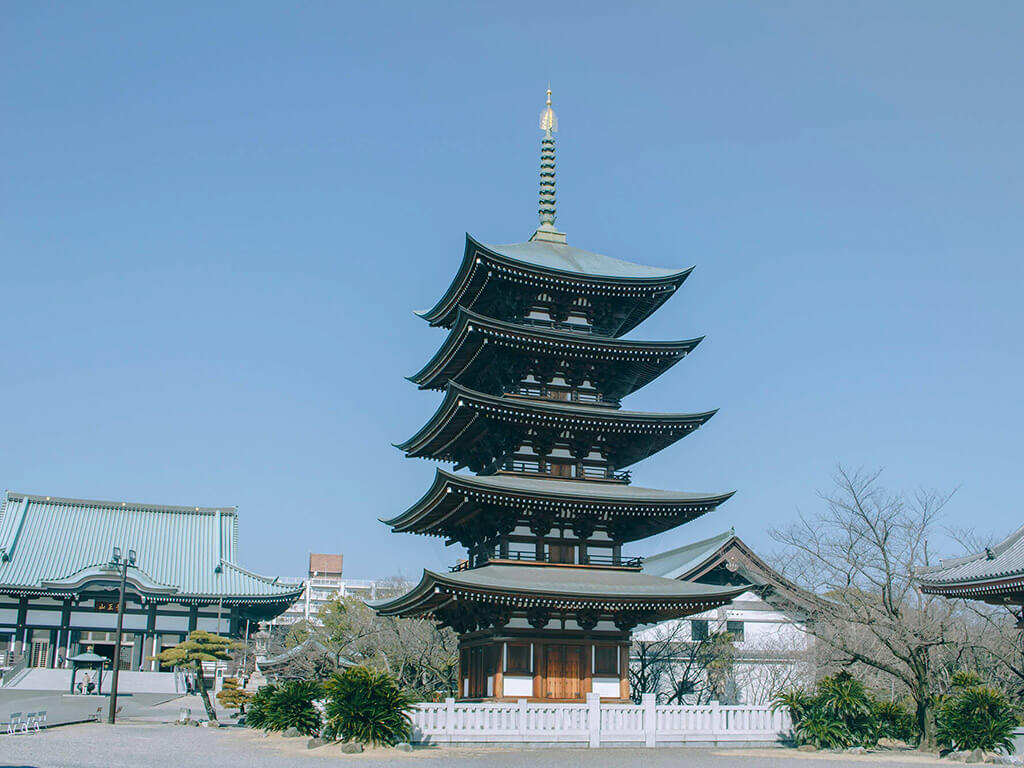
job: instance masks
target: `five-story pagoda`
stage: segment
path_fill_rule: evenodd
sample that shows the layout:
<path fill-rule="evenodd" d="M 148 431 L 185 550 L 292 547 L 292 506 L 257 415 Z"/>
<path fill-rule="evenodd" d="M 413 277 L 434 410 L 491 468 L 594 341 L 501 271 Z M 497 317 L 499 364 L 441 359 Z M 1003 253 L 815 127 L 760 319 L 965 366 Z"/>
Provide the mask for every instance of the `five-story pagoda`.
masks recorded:
<path fill-rule="evenodd" d="M 540 225 L 527 243 L 489 247 L 468 236 L 460 270 L 442 299 L 421 317 L 450 331 L 447 340 L 423 369 L 409 378 L 421 388 L 445 391 L 441 406 L 421 430 L 399 446 L 407 455 L 450 462 L 475 474 L 459 474 L 438 469 L 431 489 L 407 511 L 385 522 L 395 530 L 437 536 L 464 546 L 469 555 L 448 573 L 425 571 L 419 584 L 403 596 L 372 604 L 384 616 L 428 616 L 454 629 L 460 636 L 459 696 L 463 698 L 526 698 L 576 700 L 593 691 L 609 699 L 628 699 L 629 634 L 636 625 L 685 616 L 720 606 L 742 591 L 665 579 L 641 573 L 639 558 L 623 558 L 621 545 L 676 527 L 715 508 L 731 495 L 654 490 L 631 485 L 628 467 L 672 444 L 706 422 L 715 413 L 646 413 L 621 409 L 620 400 L 656 378 L 688 354 L 701 339 L 660 342 L 621 339 L 671 297 L 691 272 L 642 266 L 574 248 L 555 227 L 555 118 L 549 92 L 542 118 Z"/>

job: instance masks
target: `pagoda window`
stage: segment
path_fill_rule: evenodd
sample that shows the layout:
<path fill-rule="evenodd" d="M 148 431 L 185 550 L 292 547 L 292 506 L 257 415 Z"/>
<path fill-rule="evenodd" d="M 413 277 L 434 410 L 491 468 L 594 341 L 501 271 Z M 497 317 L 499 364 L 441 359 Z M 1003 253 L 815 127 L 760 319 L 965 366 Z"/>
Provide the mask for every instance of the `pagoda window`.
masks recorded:
<path fill-rule="evenodd" d="M 508 643 L 506 647 L 506 661 L 505 672 L 512 674 L 532 674 L 532 645 L 528 643 Z"/>
<path fill-rule="evenodd" d="M 619 676 L 619 659 L 620 655 L 618 646 L 606 645 L 597 645 L 593 647 L 593 674 L 604 676 Z"/>

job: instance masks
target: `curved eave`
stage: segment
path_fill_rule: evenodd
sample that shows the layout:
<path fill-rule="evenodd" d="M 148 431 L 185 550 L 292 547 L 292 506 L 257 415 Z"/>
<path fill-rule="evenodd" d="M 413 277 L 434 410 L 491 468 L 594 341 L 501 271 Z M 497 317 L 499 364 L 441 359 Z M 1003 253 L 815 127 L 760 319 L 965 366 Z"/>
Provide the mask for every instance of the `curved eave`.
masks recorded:
<path fill-rule="evenodd" d="M 562 331 L 504 321 L 485 316 L 459 306 L 455 322 L 442 346 L 420 371 L 406 378 L 424 389 L 439 389 L 468 369 L 485 340 L 494 339 L 509 346 L 517 343 L 530 352 L 550 350 L 551 355 L 603 360 L 611 363 L 627 361 L 647 366 L 651 369 L 639 385 L 629 391 L 634 391 L 663 373 L 696 348 L 704 337 L 680 340 L 662 341 L 623 340 L 609 337 L 586 336 L 568 331 Z M 475 351 L 468 361 L 460 365 L 454 362 L 464 348 L 473 343 Z"/>
<path fill-rule="evenodd" d="M 448 448 L 479 417 L 501 410 L 524 426 L 586 425 L 595 433 L 620 434 L 646 433 L 666 435 L 671 438 L 660 450 L 707 422 L 718 410 L 695 413 L 652 413 L 616 410 L 603 407 L 530 399 L 514 399 L 484 394 L 452 383 L 448 387 L 443 402 L 425 426 L 409 439 L 395 446 L 411 457 L 433 457 Z M 620 462 L 619 467 L 626 467 L 649 454 Z M 683 430 L 678 436 L 671 436 L 672 429 Z M 457 424 L 455 419 L 463 419 L 465 423 Z M 456 432 L 446 435 L 449 427 Z"/>
<path fill-rule="evenodd" d="M 975 599 L 998 602 L 1000 597 L 1011 597 L 1016 598 L 1010 602 L 1018 603 L 1024 596 L 1024 572 L 992 579 L 955 582 L 929 582 L 919 581 L 919 585 L 922 592 L 951 598 Z"/>
<path fill-rule="evenodd" d="M 463 260 L 455 277 L 443 296 L 431 309 L 415 312 L 433 326 L 450 326 L 459 305 L 471 305 L 473 300 L 465 301 L 465 295 L 472 287 L 476 273 L 488 270 L 488 263 L 516 271 L 523 277 L 533 277 L 538 284 L 550 287 L 569 282 L 600 288 L 646 288 L 655 290 L 663 287 L 667 293 L 642 317 L 634 320 L 620 332 L 625 332 L 639 323 L 665 301 L 682 284 L 692 271 L 691 267 L 659 276 L 645 277 L 633 277 L 591 274 L 542 266 L 500 254 L 475 239 L 466 232 L 466 243 Z"/>
<path fill-rule="evenodd" d="M 734 495 L 734 491 L 717 494 L 704 494 L 664 492 L 660 497 L 645 498 L 633 492 L 634 498 L 616 498 L 607 489 L 622 489 L 624 497 L 634 486 L 600 486 L 593 488 L 593 483 L 552 478 L 533 482 L 512 480 L 506 488 L 498 488 L 474 476 L 451 473 L 438 468 L 433 482 L 427 492 L 406 511 L 392 518 L 380 520 L 397 532 L 410 532 L 429 535 L 449 536 L 447 523 L 461 502 L 456 500 L 471 497 L 487 502 L 515 508 L 548 507 L 555 505 L 558 509 L 603 514 L 613 517 L 641 512 L 670 519 L 648 520 L 656 529 L 667 530 L 697 518 L 716 508 Z M 591 486 L 594 490 L 588 495 L 568 492 L 584 485 Z M 645 531 L 635 538 L 625 537 L 626 542 L 653 535 Z M 551 487 L 545 490 L 536 487 L 540 482 Z M 596 490 L 606 491 L 599 495 Z"/>
<path fill-rule="evenodd" d="M 714 588 L 666 579 L 663 591 L 650 591 L 602 593 L 599 588 L 584 592 L 565 589 L 532 589 L 520 583 L 511 583 L 507 585 L 473 584 L 474 569 L 451 576 L 425 570 L 419 583 L 406 594 L 390 599 L 365 602 L 382 616 L 412 616 L 432 613 L 452 600 L 468 600 L 501 604 L 520 609 L 535 606 L 569 609 L 595 607 L 605 611 L 634 610 L 664 611 L 669 614 L 685 615 L 722 606 L 747 591 L 748 587 L 730 588 Z M 528 571 L 539 566 L 491 566 L 481 568 L 512 568 Z M 626 580 L 640 576 L 629 572 L 618 572 Z M 586 576 L 586 571 L 573 571 L 573 576 Z"/>

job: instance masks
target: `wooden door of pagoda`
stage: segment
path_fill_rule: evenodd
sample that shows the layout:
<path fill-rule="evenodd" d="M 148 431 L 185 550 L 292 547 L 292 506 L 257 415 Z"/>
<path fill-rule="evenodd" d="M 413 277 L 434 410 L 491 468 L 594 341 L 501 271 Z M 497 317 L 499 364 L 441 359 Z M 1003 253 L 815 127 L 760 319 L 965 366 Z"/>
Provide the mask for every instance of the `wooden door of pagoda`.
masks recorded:
<path fill-rule="evenodd" d="M 582 648 L 578 646 L 548 645 L 545 649 L 545 690 L 546 698 L 559 699 L 577 699 L 581 697 L 581 690 Z"/>

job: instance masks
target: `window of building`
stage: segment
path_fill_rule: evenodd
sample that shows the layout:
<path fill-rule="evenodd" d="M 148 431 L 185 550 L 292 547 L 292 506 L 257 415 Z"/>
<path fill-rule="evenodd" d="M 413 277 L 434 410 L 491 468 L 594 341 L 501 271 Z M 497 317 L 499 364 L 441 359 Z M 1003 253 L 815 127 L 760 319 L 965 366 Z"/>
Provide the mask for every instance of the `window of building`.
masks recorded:
<path fill-rule="evenodd" d="M 744 621 L 727 621 L 726 626 L 726 630 L 732 637 L 733 642 L 742 642 L 744 639 Z"/>
<path fill-rule="evenodd" d="M 614 676 L 619 674 L 618 664 L 619 656 L 619 650 L 617 646 L 595 646 L 594 651 L 594 675 L 610 675 Z"/>
<path fill-rule="evenodd" d="M 701 619 L 690 620 L 691 640 L 699 642 L 707 639 L 709 634 L 709 620 Z"/>
<path fill-rule="evenodd" d="M 531 651 L 530 644 L 512 643 L 507 644 L 507 659 L 506 672 L 510 674 L 531 674 L 532 672 L 530 661 Z"/>

